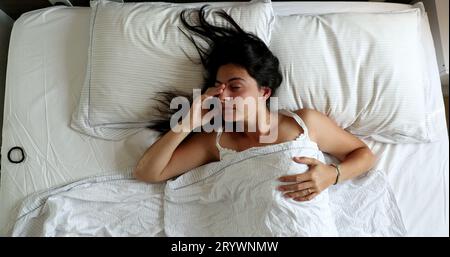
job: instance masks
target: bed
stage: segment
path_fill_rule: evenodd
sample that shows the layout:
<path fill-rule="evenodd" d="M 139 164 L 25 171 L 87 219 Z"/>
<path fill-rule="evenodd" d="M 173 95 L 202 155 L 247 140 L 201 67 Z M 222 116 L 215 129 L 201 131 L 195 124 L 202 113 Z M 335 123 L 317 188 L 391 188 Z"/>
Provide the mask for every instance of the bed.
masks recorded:
<path fill-rule="evenodd" d="M 122 173 L 134 166 L 144 151 L 159 136 L 156 132 L 145 130 L 119 141 L 106 141 L 80 134 L 70 128 L 70 117 L 76 106 L 84 77 L 89 34 L 88 35 L 90 9 L 86 7 L 63 7 L 59 6 L 34 11 L 23 14 L 14 24 L 9 49 L 4 113 L 1 170 L 0 203 L 0 235 L 10 235 L 21 203 L 30 194 L 53 187 L 65 185 L 80 179 L 97 175 Z M 430 33 L 427 38 L 423 38 L 428 54 L 427 66 L 429 75 L 433 80 L 432 103 L 442 109 L 434 126 L 439 137 L 436 142 L 423 144 L 390 144 L 367 140 L 366 142 L 379 158 L 377 167 L 386 172 L 399 206 L 409 236 L 449 236 L 449 171 L 448 160 L 449 148 L 443 101 L 433 44 Z M 297 13 L 356 12 L 373 12 L 409 9 L 410 5 L 386 3 L 360 2 L 350 4 L 343 2 L 273 2 L 275 14 L 284 15 Z M 19 164 L 10 163 L 7 158 L 8 152 L 14 146 L 24 147 L 26 161 Z"/>

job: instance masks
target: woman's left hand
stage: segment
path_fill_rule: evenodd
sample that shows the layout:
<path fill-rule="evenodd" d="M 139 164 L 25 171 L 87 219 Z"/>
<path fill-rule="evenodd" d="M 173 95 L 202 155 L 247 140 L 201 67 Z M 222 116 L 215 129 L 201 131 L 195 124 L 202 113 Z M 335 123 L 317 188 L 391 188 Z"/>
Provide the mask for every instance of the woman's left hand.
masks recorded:
<path fill-rule="evenodd" d="M 278 179 L 282 182 L 292 182 L 294 183 L 279 186 L 278 190 L 285 192 L 283 196 L 291 198 L 297 201 L 308 201 L 312 199 L 325 189 L 334 184 L 337 175 L 334 167 L 323 163 L 316 159 L 305 157 L 294 157 L 293 160 L 298 163 L 306 164 L 310 167 L 307 172 L 300 174 L 283 176 Z"/>

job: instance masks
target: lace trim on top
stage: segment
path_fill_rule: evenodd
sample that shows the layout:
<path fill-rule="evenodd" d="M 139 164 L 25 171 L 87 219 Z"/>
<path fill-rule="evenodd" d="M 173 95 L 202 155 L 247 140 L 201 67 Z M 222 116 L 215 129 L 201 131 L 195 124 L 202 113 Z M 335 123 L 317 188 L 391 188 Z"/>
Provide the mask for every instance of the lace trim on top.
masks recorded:
<path fill-rule="evenodd" d="M 223 131 L 221 127 L 217 133 L 216 140 L 216 146 L 219 151 L 220 157 L 220 159 L 223 159 L 223 157 L 229 154 L 231 154 L 240 153 L 245 151 L 249 151 L 253 149 L 258 149 L 264 147 L 271 146 L 269 145 L 263 146 L 259 146 L 251 147 L 242 151 L 239 151 L 221 146 L 219 142 Z M 304 137 L 308 139 L 309 139 L 308 130 L 304 122 L 296 113 L 286 110 L 280 110 L 280 113 L 282 113 L 295 119 L 299 125 L 303 130 L 304 131 L 293 140 L 285 142 L 277 143 L 280 144 L 284 144 L 288 143 L 292 141 L 296 141 L 301 139 Z"/>

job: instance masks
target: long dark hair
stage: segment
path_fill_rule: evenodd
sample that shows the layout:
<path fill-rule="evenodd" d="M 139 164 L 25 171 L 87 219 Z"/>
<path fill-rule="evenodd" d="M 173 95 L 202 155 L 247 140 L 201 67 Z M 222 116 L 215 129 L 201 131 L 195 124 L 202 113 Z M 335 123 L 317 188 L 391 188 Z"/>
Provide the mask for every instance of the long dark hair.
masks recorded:
<path fill-rule="evenodd" d="M 204 93 L 209 87 L 213 87 L 215 84 L 217 73 L 220 67 L 227 64 L 233 64 L 245 68 L 249 75 L 255 79 L 259 87 L 263 86 L 270 88 L 273 95 L 282 82 L 282 77 L 279 67 L 279 61 L 260 38 L 253 34 L 245 31 L 223 10 L 213 12 L 225 20 L 232 26 L 218 27 L 206 22 L 205 13 L 205 8 L 210 5 L 204 5 L 199 9 L 185 9 L 180 14 L 180 18 L 182 23 L 185 28 L 201 39 L 206 42 L 207 46 L 205 47 L 196 43 L 193 36 L 188 34 L 179 28 L 194 45 L 200 57 L 201 62 L 205 69 L 204 80 L 201 92 Z M 173 114 L 179 110 L 170 108 L 170 103 L 174 97 L 183 96 L 187 98 L 192 105 L 192 93 L 170 90 L 163 92 L 159 92 L 155 99 L 159 104 L 156 108 L 159 113 L 160 119 L 155 120 L 148 128 L 156 130 L 164 133 L 170 130 L 170 119 Z M 192 14 L 198 14 L 198 24 L 190 25 L 186 18 L 186 13 L 190 19 Z"/>

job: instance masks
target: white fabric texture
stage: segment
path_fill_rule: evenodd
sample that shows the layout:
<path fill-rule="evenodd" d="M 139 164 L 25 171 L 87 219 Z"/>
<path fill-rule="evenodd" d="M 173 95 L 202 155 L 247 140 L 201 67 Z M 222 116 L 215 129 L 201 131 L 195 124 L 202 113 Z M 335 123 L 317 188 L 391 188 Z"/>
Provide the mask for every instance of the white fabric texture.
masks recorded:
<path fill-rule="evenodd" d="M 12 236 L 44 236 L 48 237 L 71 236 L 164 236 L 163 216 L 162 212 L 164 185 L 160 184 L 153 185 L 136 181 L 130 175 L 108 175 L 89 178 L 58 188 L 53 188 L 30 196 L 23 204 L 13 230 Z"/>
<path fill-rule="evenodd" d="M 307 170 L 307 165 L 295 163 L 292 156 L 310 156 L 325 162 L 324 157 L 315 144 L 303 135 L 296 140 L 276 145 L 243 151 L 221 161 L 208 164 L 191 171 L 166 184 L 147 184 L 130 179 L 130 175 L 110 175 L 88 178 L 65 186 L 48 189 L 30 196 L 23 202 L 15 222 L 12 232 L 12 236 L 273 236 L 404 236 L 406 232 L 396 201 L 383 172 L 377 170 L 373 170 L 357 178 L 327 189 L 309 202 L 299 202 L 285 198 L 275 188 L 282 183 L 276 180 L 281 175 L 302 173 Z"/>
<path fill-rule="evenodd" d="M 283 184 L 277 180 L 281 176 L 302 173 L 308 169 L 307 165 L 296 163 L 291 159 L 295 156 L 307 156 L 325 162 L 324 156 L 318 149 L 316 144 L 309 140 L 307 136 L 302 135 L 296 140 L 266 147 L 252 148 L 233 154 L 217 163 L 211 163 L 192 170 L 167 183 L 165 191 L 164 214 L 164 227 L 167 236 L 401 236 L 406 234 L 401 215 L 392 192 L 382 172 L 374 170 L 358 178 L 343 183 L 322 192 L 311 201 L 299 202 L 283 197 L 276 187 Z"/>
<path fill-rule="evenodd" d="M 324 163 L 331 163 L 331 157 L 326 160 L 316 143 L 310 140 L 308 129 L 303 121 L 297 114 L 281 109 L 281 113 L 295 119 L 304 132 L 294 140 L 269 146 L 255 147 L 239 152 L 219 146 L 221 133 L 217 134 L 216 144 L 222 160 L 194 169 L 167 183 L 165 192 L 164 215 L 165 233 L 169 236 L 401 236 L 407 234 L 394 196 L 381 171 L 373 170 L 357 178 L 326 189 L 311 201 L 300 202 L 282 197 L 284 193 L 275 189 L 282 183 L 277 180 L 282 176 L 302 173 L 308 171 L 308 166 L 294 162 L 292 158 L 296 156 L 304 156 L 316 159 Z"/>
<path fill-rule="evenodd" d="M 156 102 L 151 100 L 161 91 L 175 89 L 190 92 L 192 88 L 200 88 L 203 82 L 203 69 L 197 52 L 193 44 L 178 28 L 184 28 L 179 17 L 182 10 L 186 9 L 186 5 L 163 3 L 120 3 L 101 0 L 91 3 L 91 34 L 86 77 L 78 108 L 73 114 L 72 127 L 85 134 L 111 140 L 118 140 L 136 132 L 148 125 L 154 118 Z M 274 18 L 273 10 L 270 2 L 255 0 L 251 2 L 231 4 L 227 7 L 211 7 L 207 9 L 207 20 L 217 26 L 225 26 L 225 20 L 217 15 L 212 15 L 213 11 L 223 10 L 232 17 L 243 29 L 256 35 L 268 44 Z M 199 44 L 205 44 L 197 37 L 193 37 Z"/>
<path fill-rule="evenodd" d="M 136 134 L 119 141 L 107 141 L 84 135 L 70 128 L 70 116 L 77 107 L 85 73 L 89 35 L 90 8 L 58 6 L 37 10 L 24 14 L 15 22 L 10 41 L 6 87 L 2 150 L 0 190 L 0 235 L 9 236 L 22 200 L 33 193 L 111 171 L 121 172 L 135 165 L 137 160 L 154 141 L 158 134 L 145 129 Z M 426 50 L 425 58 L 423 62 L 431 82 L 428 94 L 430 108 L 439 109 L 436 117 L 434 129 L 439 135 L 439 141 L 425 144 L 389 144 L 377 142 L 370 139 L 365 140 L 379 159 L 375 169 L 380 170 L 387 175 L 387 179 L 393 190 L 410 236 L 449 236 L 449 214 L 448 210 L 449 194 L 448 160 L 449 152 L 447 130 L 441 89 L 434 48 L 428 22 L 425 20 L 425 33 L 420 40 Z M 411 9 L 410 5 L 374 2 L 275 2 L 273 4 L 275 14 L 282 15 L 301 13 L 358 12 L 380 12 Z M 18 164 L 9 163 L 6 157 L 9 150 L 16 145 L 24 148 L 26 155 L 25 162 Z M 212 2 L 213 7 L 221 3 Z"/>
<path fill-rule="evenodd" d="M 424 10 L 422 4 L 411 10 L 380 13 L 342 13 L 320 14 L 301 14 L 286 16 L 277 16 L 272 35 L 270 48 L 279 59 L 284 80 L 277 94 L 282 108 L 292 109 L 311 108 L 324 113 L 350 132 L 361 137 L 388 143 L 412 143 L 429 142 L 436 139 L 432 129 L 435 110 L 428 110 L 426 104 L 429 82 L 423 64 L 424 51 L 421 42 L 421 25 Z"/>

